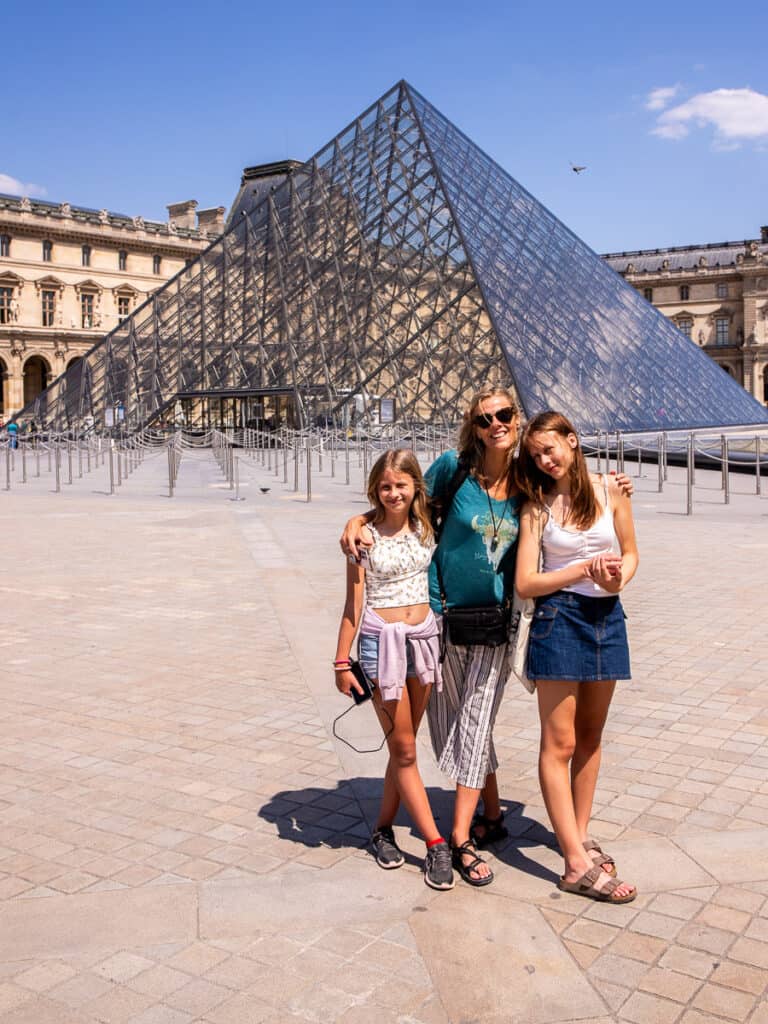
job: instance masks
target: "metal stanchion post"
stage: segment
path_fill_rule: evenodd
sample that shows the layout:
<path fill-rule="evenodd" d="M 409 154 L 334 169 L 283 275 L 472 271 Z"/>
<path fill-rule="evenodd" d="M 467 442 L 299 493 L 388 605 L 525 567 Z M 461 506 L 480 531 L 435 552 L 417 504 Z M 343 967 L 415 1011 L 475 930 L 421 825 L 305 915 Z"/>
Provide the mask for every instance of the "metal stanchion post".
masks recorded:
<path fill-rule="evenodd" d="M 91 471 L 91 447 L 89 442 L 86 448 L 86 458 L 87 472 L 90 473 Z"/>
<path fill-rule="evenodd" d="M 110 495 L 115 494 L 114 471 L 113 447 L 110 440 L 109 451 L 109 485 L 110 489 L 109 491 Z"/>
<path fill-rule="evenodd" d="M 667 456 L 668 438 L 666 432 L 662 432 L 663 472 L 663 478 L 666 483 L 668 477 L 668 467 Z"/>
<path fill-rule="evenodd" d="M 83 474 L 83 466 L 82 449 L 82 445 L 78 442 L 77 450 L 78 452 L 78 478 L 82 478 Z"/>
<path fill-rule="evenodd" d="M 51 458 L 51 443 L 49 439 L 47 451 L 48 463 L 48 472 L 51 472 L 52 467 Z"/>
<path fill-rule="evenodd" d="M 367 438 L 363 443 L 362 459 L 363 475 L 363 490 L 365 494 L 368 476 L 368 462 L 369 458 L 368 443 Z"/>
<path fill-rule="evenodd" d="M 118 447 L 116 450 L 117 478 L 117 485 L 119 488 L 122 484 L 122 472 L 121 457 L 121 453 Z"/>
<path fill-rule="evenodd" d="M 637 476 L 640 477 L 642 476 L 642 446 L 638 443 L 637 456 Z"/>
<path fill-rule="evenodd" d="M 306 452 L 306 482 L 307 502 L 311 502 L 312 498 L 311 477 L 312 470 L 311 447 L 311 432 L 307 433 Z"/>
<path fill-rule="evenodd" d="M 760 437 L 756 435 L 755 440 L 755 457 L 756 479 L 756 494 L 761 495 L 761 474 L 760 470 L 761 456 L 761 444 Z"/>
<path fill-rule="evenodd" d="M 336 449 L 337 434 L 336 434 L 335 427 L 330 439 L 331 443 L 331 452 L 330 456 L 331 468 L 331 478 L 335 478 Z"/>
<path fill-rule="evenodd" d="M 235 495 L 228 500 L 234 501 L 239 501 L 246 500 L 240 496 L 239 489 L 239 465 L 240 459 L 236 457 L 234 459 L 234 471 L 235 491 Z"/>
<path fill-rule="evenodd" d="M 9 491 L 11 488 L 11 475 L 10 452 L 10 445 L 7 441 L 5 450 L 6 460 L 5 458 L 6 466 L 6 485 L 5 489 Z"/>
<path fill-rule="evenodd" d="M 323 441 L 324 441 L 322 433 L 319 435 L 318 456 L 318 470 L 321 474 L 323 470 Z"/>
<path fill-rule="evenodd" d="M 37 445 L 35 450 L 36 464 L 36 477 L 40 478 L 41 474 L 40 467 L 40 449 Z"/>
<path fill-rule="evenodd" d="M 288 479 L 288 438 L 287 431 L 284 431 L 282 437 L 283 468 L 283 483 L 287 485 Z"/>
<path fill-rule="evenodd" d="M 687 515 L 691 515 L 693 511 L 694 460 L 694 435 L 689 433 L 687 448 L 687 472 L 686 476 L 687 486 Z"/>
<path fill-rule="evenodd" d="M 175 480 L 173 451 L 169 443 L 167 452 L 168 456 L 168 469 L 169 491 L 169 498 L 174 497 L 174 486 Z"/>
<path fill-rule="evenodd" d="M 721 490 L 725 491 L 727 487 L 727 465 L 726 460 L 727 444 L 725 435 L 721 434 L 720 438 L 721 446 Z"/>
<path fill-rule="evenodd" d="M 623 473 L 625 469 L 624 456 L 624 437 L 617 431 L 617 471 Z"/>
<path fill-rule="evenodd" d="M 299 436 L 294 432 L 293 443 L 294 471 L 294 492 L 298 492 L 299 488 L 299 469 L 300 447 Z"/>
<path fill-rule="evenodd" d="M 73 469 L 72 448 L 72 444 L 71 440 L 67 440 L 67 452 L 68 474 L 68 478 L 67 483 L 71 485 L 73 482 Z"/>
<path fill-rule="evenodd" d="M 596 448 L 597 470 L 598 474 L 602 472 L 602 463 L 601 440 L 601 432 L 599 429 L 596 436 Z"/>
<path fill-rule="evenodd" d="M 61 490 L 61 454 L 60 447 L 57 442 L 55 453 L 55 490 L 58 494 Z"/>
<path fill-rule="evenodd" d="M 730 504 L 730 490 L 729 467 L 729 447 L 727 437 L 722 435 L 722 452 L 723 474 L 724 504 Z"/>
<path fill-rule="evenodd" d="M 348 486 L 350 482 L 350 460 L 349 437 L 349 431 L 348 427 L 345 431 L 345 481 Z"/>
<path fill-rule="evenodd" d="M 21 451 L 22 471 L 22 483 L 27 483 L 26 458 L 26 447 L 24 444 Z"/>

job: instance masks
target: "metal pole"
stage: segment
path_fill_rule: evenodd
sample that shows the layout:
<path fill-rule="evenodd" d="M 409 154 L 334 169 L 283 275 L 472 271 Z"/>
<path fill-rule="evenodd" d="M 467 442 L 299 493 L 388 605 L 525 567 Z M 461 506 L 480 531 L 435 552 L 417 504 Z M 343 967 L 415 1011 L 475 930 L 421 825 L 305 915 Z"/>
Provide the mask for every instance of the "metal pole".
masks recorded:
<path fill-rule="evenodd" d="M 283 466 L 283 483 L 287 485 L 288 479 L 288 440 L 287 429 L 282 436 Z"/>
<path fill-rule="evenodd" d="M 311 449 L 311 432 L 308 431 L 306 445 L 306 481 L 307 503 L 311 502 L 312 498 L 311 479 L 312 468 Z"/>
<path fill-rule="evenodd" d="M 660 494 L 663 490 L 664 474 L 662 451 L 663 438 L 661 434 L 659 434 L 657 444 L 657 459 L 658 481 L 658 491 Z"/>
<path fill-rule="evenodd" d="M 761 495 L 761 474 L 760 470 L 761 456 L 761 444 L 760 437 L 756 435 L 755 440 L 755 456 L 756 478 L 756 494 Z"/>
<path fill-rule="evenodd" d="M 662 442 L 663 460 L 663 478 L 666 483 L 668 477 L 668 462 L 667 457 L 668 443 L 668 438 L 666 432 L 663 432 L 662 436 L 663 444 Z"/>
<path fill-rule="evenodd" d="M 687 488 L 687 515 L 692 515 L 693 511 L 694 459 L 694 435 L 689 433 L 687 448 L 687 471 L 686 478 Z"/>
<path fill-rule="evenodd" d="M 625 469 L 624 458 L 624 437 L 617 432 L 618 441 L 617 462 L 617 470 L 623 473 Z"/>
<path fill-rule="evenodd" d="M 169 490 L 169 498 L 174 497 L 174 485 L 175 481 L 174 476 L 174 463 L 173 452 L 170 444 L 169 443 L 167 452 L 168 456 L 168 468 Z"/>
<path fill-rule="evenodd" d="M 116 452 L 117 474 L 117 485 L 119 488 L 122 484 L 122 478 L 121 455 L 119 447 Z"/>
<path fill-rule="evenodd" d="M 638 443 L 637 458 L 637 476 L 640 477 L 642 476 L 642 446 Z"/>
<path fill-rule="evenodd" d="M 78 450 L 78 478 L 82 478 L 83 474 L 83 468 L 82 447 L 80 443 L 78 443 L 77 452 Z"/>
<path fill-rule="evenodd" d="M 73 482 L 73 471 L 72 448 L 72 442 L 68 440 L 67 445 L 68 479 L 67 483 L 71 485 Z"/>
<path fill-rule="evenodd" d="M 27 483 L 26 457 L 26 445 L 23 444 L 21 452 L 22 468 L 22 483 Z"/>
<path fill-rule="evenodd" d="M 11 488 L 11 476 L 10 453 L 10 442 L 8 442 L 6 446 L 5 452 L 6 456 L 6 487 L 5 489 L 9 491 Z"/>
<path fill-rule="evenodd" d="M 115 494 L 114 471 L 113 447 L 110 440 L 109 451 L 109 483 L 110 489 L 109 491 L 110 495 Z"/>
<path fill-rule="evenodd" d="M 318 456 L 318 470 L 321 474 L 323 470 L 323 437 L 322 432 L 319 437 Z"/>
<path fill-rule="evenodd" d="M 52 467 L 51 460 L 51 443 L 49 439 L 47 451 L 48 461 L 48 472 L 51 472 Z"/>
<path fill-rule="evenodd" d="M 36 466 L 36 477 L 40 478 L 41 474 L 40 467 L 40 449 L 39 445 L 35 448 Z"/>
<path fill-rule="evenodd" d="M 91 447 L 89 442 L 86 449 L 86 458 L 87 472 L 90 473 L 91 471 Z"/>
<path fill-rule="evenodd" d="M 348 486 L 350 482 L 350 460 L 349 437 L 349 431 L 348 427 L 345 431 L 345 481 Z"/>
<path fill-rule="evenodd" d="M 729 468 L 729 447 L 727 437 L 723 435 L 722 440 L 723 477 L 724 493 L 724 504 L 730 504 L 730 491 Z"/>
<path fill-rule="evenodd" d="M 330 456 L 331 464 L 331 478 L 335 478 L 336 451 L 337 433 L 336 435 L 335 427 L 330 439 L 331 445 L 331 452 Z"/>
<path fill-rule="evenodd" d="M 299 488 L 299 460 L 300 446 L 299 439 L 296 433 L 294 433 L 293 442 L 294 470 L 294 492 L 298 492 Z"/>
<path fill-rule="evenodd" d="M 236 457 L 234 460 L 234 470 L 235 492 L 234 497 L 230 498 L 231 501 L 239 501 L 246 500 L 240 496 L 239 489 L 239 467 L 240 459 Z"/>
<path fill-rule="evenodd" d="M 598 429 L 596 437 L 596 450 L 597 468 L 597 472 L 599 475 L 602 471 L 602 464 L 601 441 L 601 431 Z"/>
<path fill-rule="evenodd" d="M 727 489 L 727 478 L 728 474 L 727 465 L 727 443 L 725 435 L 721 435 L 720 439 L 721 443 L 721 489 L 725 492 Z"/>
<path fill-rule="evenodd" d="M 60 447 L 57 442 L 55 453 L 55 490 L 58 494 L 61 490 L 61 454 Z"/>

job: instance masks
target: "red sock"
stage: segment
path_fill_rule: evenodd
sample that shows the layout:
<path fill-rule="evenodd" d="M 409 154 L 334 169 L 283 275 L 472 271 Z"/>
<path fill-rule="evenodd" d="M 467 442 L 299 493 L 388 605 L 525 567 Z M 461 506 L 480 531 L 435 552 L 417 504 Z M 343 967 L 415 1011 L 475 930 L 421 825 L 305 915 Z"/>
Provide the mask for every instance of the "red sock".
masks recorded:
<path fill-rule="evenodd" d="M 427 849 L 428 849 L 438 844 L 446 842 L 441 836 L 439 836 L 432 840 L 426 841 L 426 845 Z"/>

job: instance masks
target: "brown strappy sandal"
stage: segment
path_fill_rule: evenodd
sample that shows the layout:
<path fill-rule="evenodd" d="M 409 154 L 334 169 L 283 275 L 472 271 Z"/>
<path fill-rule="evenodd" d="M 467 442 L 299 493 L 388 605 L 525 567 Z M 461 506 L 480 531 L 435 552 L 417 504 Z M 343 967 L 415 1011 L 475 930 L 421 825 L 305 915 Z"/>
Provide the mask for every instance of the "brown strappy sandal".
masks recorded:
<path fill-rule="evenodd" d="M 637 895 L 637 889 L 633 888 L 632 892 L 624 896 L 614 896 L 615 890 L 623 883 L 602 870 L 599 865 L 595 865 L 575 882 L 567 882 L 561 877 L 557 884 L 561 891 L 585 897 L 600 902 L 623 904 L 633 901 Z"/>
<path fill-rule="evenodd" d="M 584 841 L 583 846 L 584 850 L 588 853 L 594 864 L 601 867 L 605 872 L 613 877 L 616 877 L 616 866 L 613 857 L 603 851 L 597 841 L 589 838 Z"/>

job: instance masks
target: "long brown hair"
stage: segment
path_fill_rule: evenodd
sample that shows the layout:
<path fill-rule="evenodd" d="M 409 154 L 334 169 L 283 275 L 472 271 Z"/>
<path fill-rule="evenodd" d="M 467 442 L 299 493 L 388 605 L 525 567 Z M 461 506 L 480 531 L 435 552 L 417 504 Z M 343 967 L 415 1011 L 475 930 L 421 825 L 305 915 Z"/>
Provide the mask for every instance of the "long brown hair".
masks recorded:
<path fill-rule="evenodd" d="M 573 450 L 573 460 L 568 473 L 571 502 L 568 520 L 580 530 L 585 530 L 592 526 L 599 516 L 599 508 L 582 448 L 575 428 L 565 416 L 560 413 L 550 410 L 539 414 L 528 422 L 523 432 L 517 464 L 517 485 L 527 498 L 539 504 L 544 504 L 544 496 L 552 490 L 554 482 L 551 477 L 539 469 L 529 451 L 527 445 L 535 433 L 552 432 L 566 439 L 573 434 L 578 442 Z"/>
<path fill-rule="evenodd" d="M 409 510 L 409 519 L 412 525 L 420 527 L 420 542 L 426 546 L 432 541 L 433 529 L 429 512 L 429 500 L 421 468 L 415 453 L 409 449 L 389 449 L 378 458 L 370 472 L 367 485 L 367 496 L 374 510 L 373 524 L 381 522 L 385 519 L 385 509 L 378 494 L 378 490 L 382 477 L 387 470 L 408 475 L 414 480 L 415 496 Z"/>
<path fill-rule="evenodd" d="M 482 470 L 485 451 L 485 446 L 477 434 L 473 419 L 481 412 L 481 404 L 490 398 L 503 397 L 518 415 L 519 407 L 515 396 L 508 388 L 498 385 L 489 385 L 473 395 L 460 431 L 457 447 L 459 459 L 466 463 L 472 473 L 476 475 Z M 516 477 L 514 454 L 516 445 L 512 443 L 507 454 L 508 487 L 510 491 L 514 490 Z M 509 428 L 513 429 L 512 423 Z"/>

